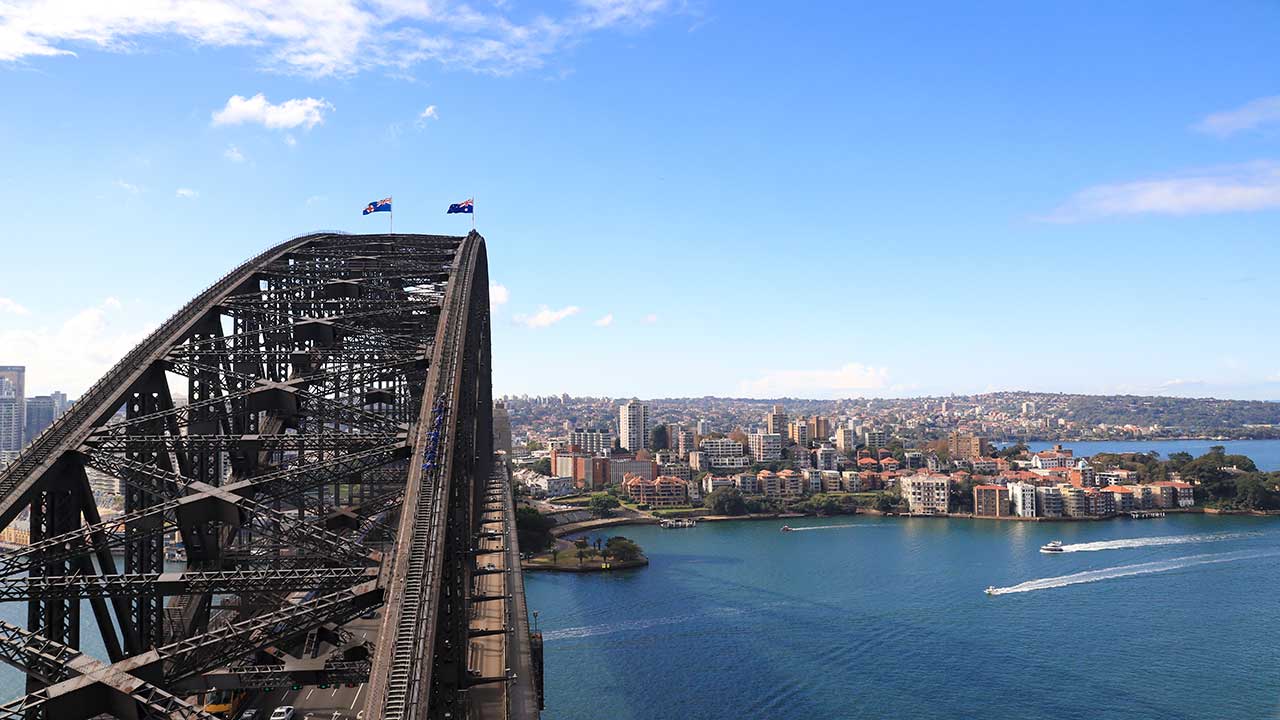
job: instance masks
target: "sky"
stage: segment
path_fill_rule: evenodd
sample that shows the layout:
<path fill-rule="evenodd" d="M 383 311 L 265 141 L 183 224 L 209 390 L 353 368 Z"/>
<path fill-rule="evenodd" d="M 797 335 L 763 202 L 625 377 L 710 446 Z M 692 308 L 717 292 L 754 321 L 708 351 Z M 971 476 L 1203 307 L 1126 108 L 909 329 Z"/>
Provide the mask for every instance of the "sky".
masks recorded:
<path fill-rule="evenodd" d="M 1280 294 L 1273 289 L 1280 262 L 1280 4 L 1269 2 L 989 2 L 973 8 L 945 2 L 760 2 L 716 0 L 429 0 L 4 0 L 0 12 L 0 364 L 26 364 L 28 393 L 81 392 L 144 335 L 222 274 L 267 246 L 310 231 L 384 232 L 389 218 L 359 213 L 369 201 L 392 195 L 397 232 L 465 234 L 471 219 L 443 213 L 448 205 L 474 196 L 477 228 L 487 239 L 492 283 L 495 393 L 624 396 L 881 397 L 1011 390 L 1178 395 L 1280 400 Z"/>

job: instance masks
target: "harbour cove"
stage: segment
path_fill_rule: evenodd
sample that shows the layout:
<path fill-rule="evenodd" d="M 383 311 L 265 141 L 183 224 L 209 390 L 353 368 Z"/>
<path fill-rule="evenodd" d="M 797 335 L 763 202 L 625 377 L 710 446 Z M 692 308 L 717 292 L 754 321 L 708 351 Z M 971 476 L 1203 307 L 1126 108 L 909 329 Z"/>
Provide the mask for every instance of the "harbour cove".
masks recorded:
<path fill-rule="evenodd" d="M 1280 709 L 1279 651 L 1256 638 L 1276 636 L 1280 620 L 1269 610 L 1280 588 L 1280 524 L 1273 518 L 1186 514 L 1157 519 L 1086 523 L 984 523 L 958 519 L 853 516 L 786 520 L 798 532 L 780 533 L 783 521 L 705 523 L 675 532 L 644 525 L 609 530 L 638 541 L 651 563 L 646 569 L 586 575 L 542 574 L 527 576 L 528 602 L 545 637 L 547 717 L 556 720 L 646 717 L 730 718 L 1003 717 L 1036 718 L 1249 718 L 1274 716 Z M 1063 540 L 1065 552 L 1051 555 L 1038 552 L 1050 540 Z"/>

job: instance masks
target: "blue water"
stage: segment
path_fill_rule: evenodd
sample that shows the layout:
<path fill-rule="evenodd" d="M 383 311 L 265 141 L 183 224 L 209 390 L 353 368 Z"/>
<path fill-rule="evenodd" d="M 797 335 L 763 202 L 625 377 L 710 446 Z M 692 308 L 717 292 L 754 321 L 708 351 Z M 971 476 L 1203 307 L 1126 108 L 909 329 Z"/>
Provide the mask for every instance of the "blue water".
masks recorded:
<path fill-rule="evenodd" d="M 1260 470 L 1269 472 L 1280 470 L 1280 440 L 1249 440 L 1227 441 L 1199 440 L 1137 440 L 1125 441 L 1033 442 L 1026 443 L 1033 452 L 1048 449 L 1057 444 L 1073 450 L 1077 456 L 1090 456 L 1099 452 L 1127 453 L 1157 451 L 1162 459 L 1167 459 L 1174 452 L 1186 452 L 1198 457 L 1208 452 L 1211 446 L 1224 446 L 1228 454 L 1242 454 L 1251 457 Z"/>
<path fill-rule="evenodd" d="M 1280 519 L 1181 515 L 1158 520 L 1048 523 L 858 517 L 791 521 L 792 526 L 822 528 L 783 534 L 777 521 L 706 523 L 688 531 L 629 526 L 612 530 L 638 540 L 652 560 L 649 568 L 601 575 L 529 573 L 525 585 L 545 638 L 547 720 L 690 718 L 709 720 L 750 718 L 1113 718 L 1117 719 L 1252 718 L 1280 717 L 1280 613 Z M 1072 553 L 1041 555 L 1039 545 L 1060 538 Z M 988 597 L 982 590 L 991 584 L 1004 594 Z"/>

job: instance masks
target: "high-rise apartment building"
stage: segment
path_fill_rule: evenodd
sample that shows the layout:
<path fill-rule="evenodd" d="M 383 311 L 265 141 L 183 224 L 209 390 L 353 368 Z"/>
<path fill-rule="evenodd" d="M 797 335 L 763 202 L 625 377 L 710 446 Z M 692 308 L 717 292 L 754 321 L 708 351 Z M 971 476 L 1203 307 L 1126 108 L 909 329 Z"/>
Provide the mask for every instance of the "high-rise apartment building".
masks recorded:
<path fill-rule="evenodd" d="M 633 398 L 619 408 L 619 439 L 623 448 L 631 452 L 649 448 L 650 434 L 650 428 L 649 411 L 648 406 Z"/>
<path fill-rule="evenodd" d="M 841 452 L 846 453 L 851 452 L 856 449 L 857 440 L 855 431 L 851 428 L 846 426 L 842 426 L 836 430 L 836 448 Z"/>
<path fill-rule="evenodd" d="M 810 439 L 816 442 L 826 442 L 830 440 L 831 434 L 831 423 L 829 418 L 815 415 L 807 420 L 808 430 L 808 435 Z"/>
<path fill-rule="evenodd" d="M 608 429 L 593 429 L 575 428 L 570 435 L 570 445 L 575 446 L 582 452 L 601 455 L 606 454 L 613 449 L 614 441 L 614 433 Z"/>
<path fill-rule="evenodd" d="M 889 432 L 882 430 L 866 429 L 863 434 L 863 442 L 867 449 L 874 451 L 887 446 L 889 443 Z"/>
<path fill-rule="evenodd" d="M 781 459 L 782 443 L 782 436 L 776 433 L 754 433 L 748 436 L 748 443 L 751 455 L 755 462 L 771 462 Z"/>
<path fill-rule="evenodd" d="M 982 456 L 985 443 L 979 436 L 958 431 L 948 434 L 948 451 L 952 459 L 971 460 Z"/>
<path fill-rule="evenodd" d="M 786 414 L 780 405 L 774 405 L 771 411 L 765 415 L 766 434 L 776 434 L 782 437 L 786 437 L 788 433 L 788 419 Z"/>
<path fill-rule="evenodd" d="M 809 428 L 806 418 L 799 417 L 788 423 L 788 437 L 790 441 L 806 449 L 810 441 Z"/>

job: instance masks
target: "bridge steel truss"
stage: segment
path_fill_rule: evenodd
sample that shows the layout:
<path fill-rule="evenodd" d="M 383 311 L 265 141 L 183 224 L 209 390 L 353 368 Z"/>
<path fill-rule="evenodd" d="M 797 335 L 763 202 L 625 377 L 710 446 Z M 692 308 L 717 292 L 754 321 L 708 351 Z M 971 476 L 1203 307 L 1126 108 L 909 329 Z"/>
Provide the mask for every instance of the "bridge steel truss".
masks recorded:
<path fill-rule="evenodd" d="M 480 516 L 493 460 L 487 260 L 483 238 L 474 232 L 467 236 L 314 234 L 286 241 L 247 261 L 195 298 L 122 359 L 0 475 L 0 528 L 28 516 L 31 543 L 0 555 L 0 601 L 26 601 L 27 627 L 0 622 L 0 660 L 26 673 L 27 695 L 0 706 L 0 718 L 208 718 L 192 695 L 216 688 L 270 688 L 293 682 L 370 682 L 364 718 L 462 718 L 466 688 L 467 613 Z M 375 641 L 355 642 L 343 624 L 383 606 L 381 629 Z M 100 482 L 119 483 L 122 512 L 100 512 L 91 487 Z M 81 654 L 82 607 L 88 605 L 84 625 L 100 634 L 107 658 Z M 166 568 L 166 548 L 178 539 L 186 553 L 184 569 Z"/>

